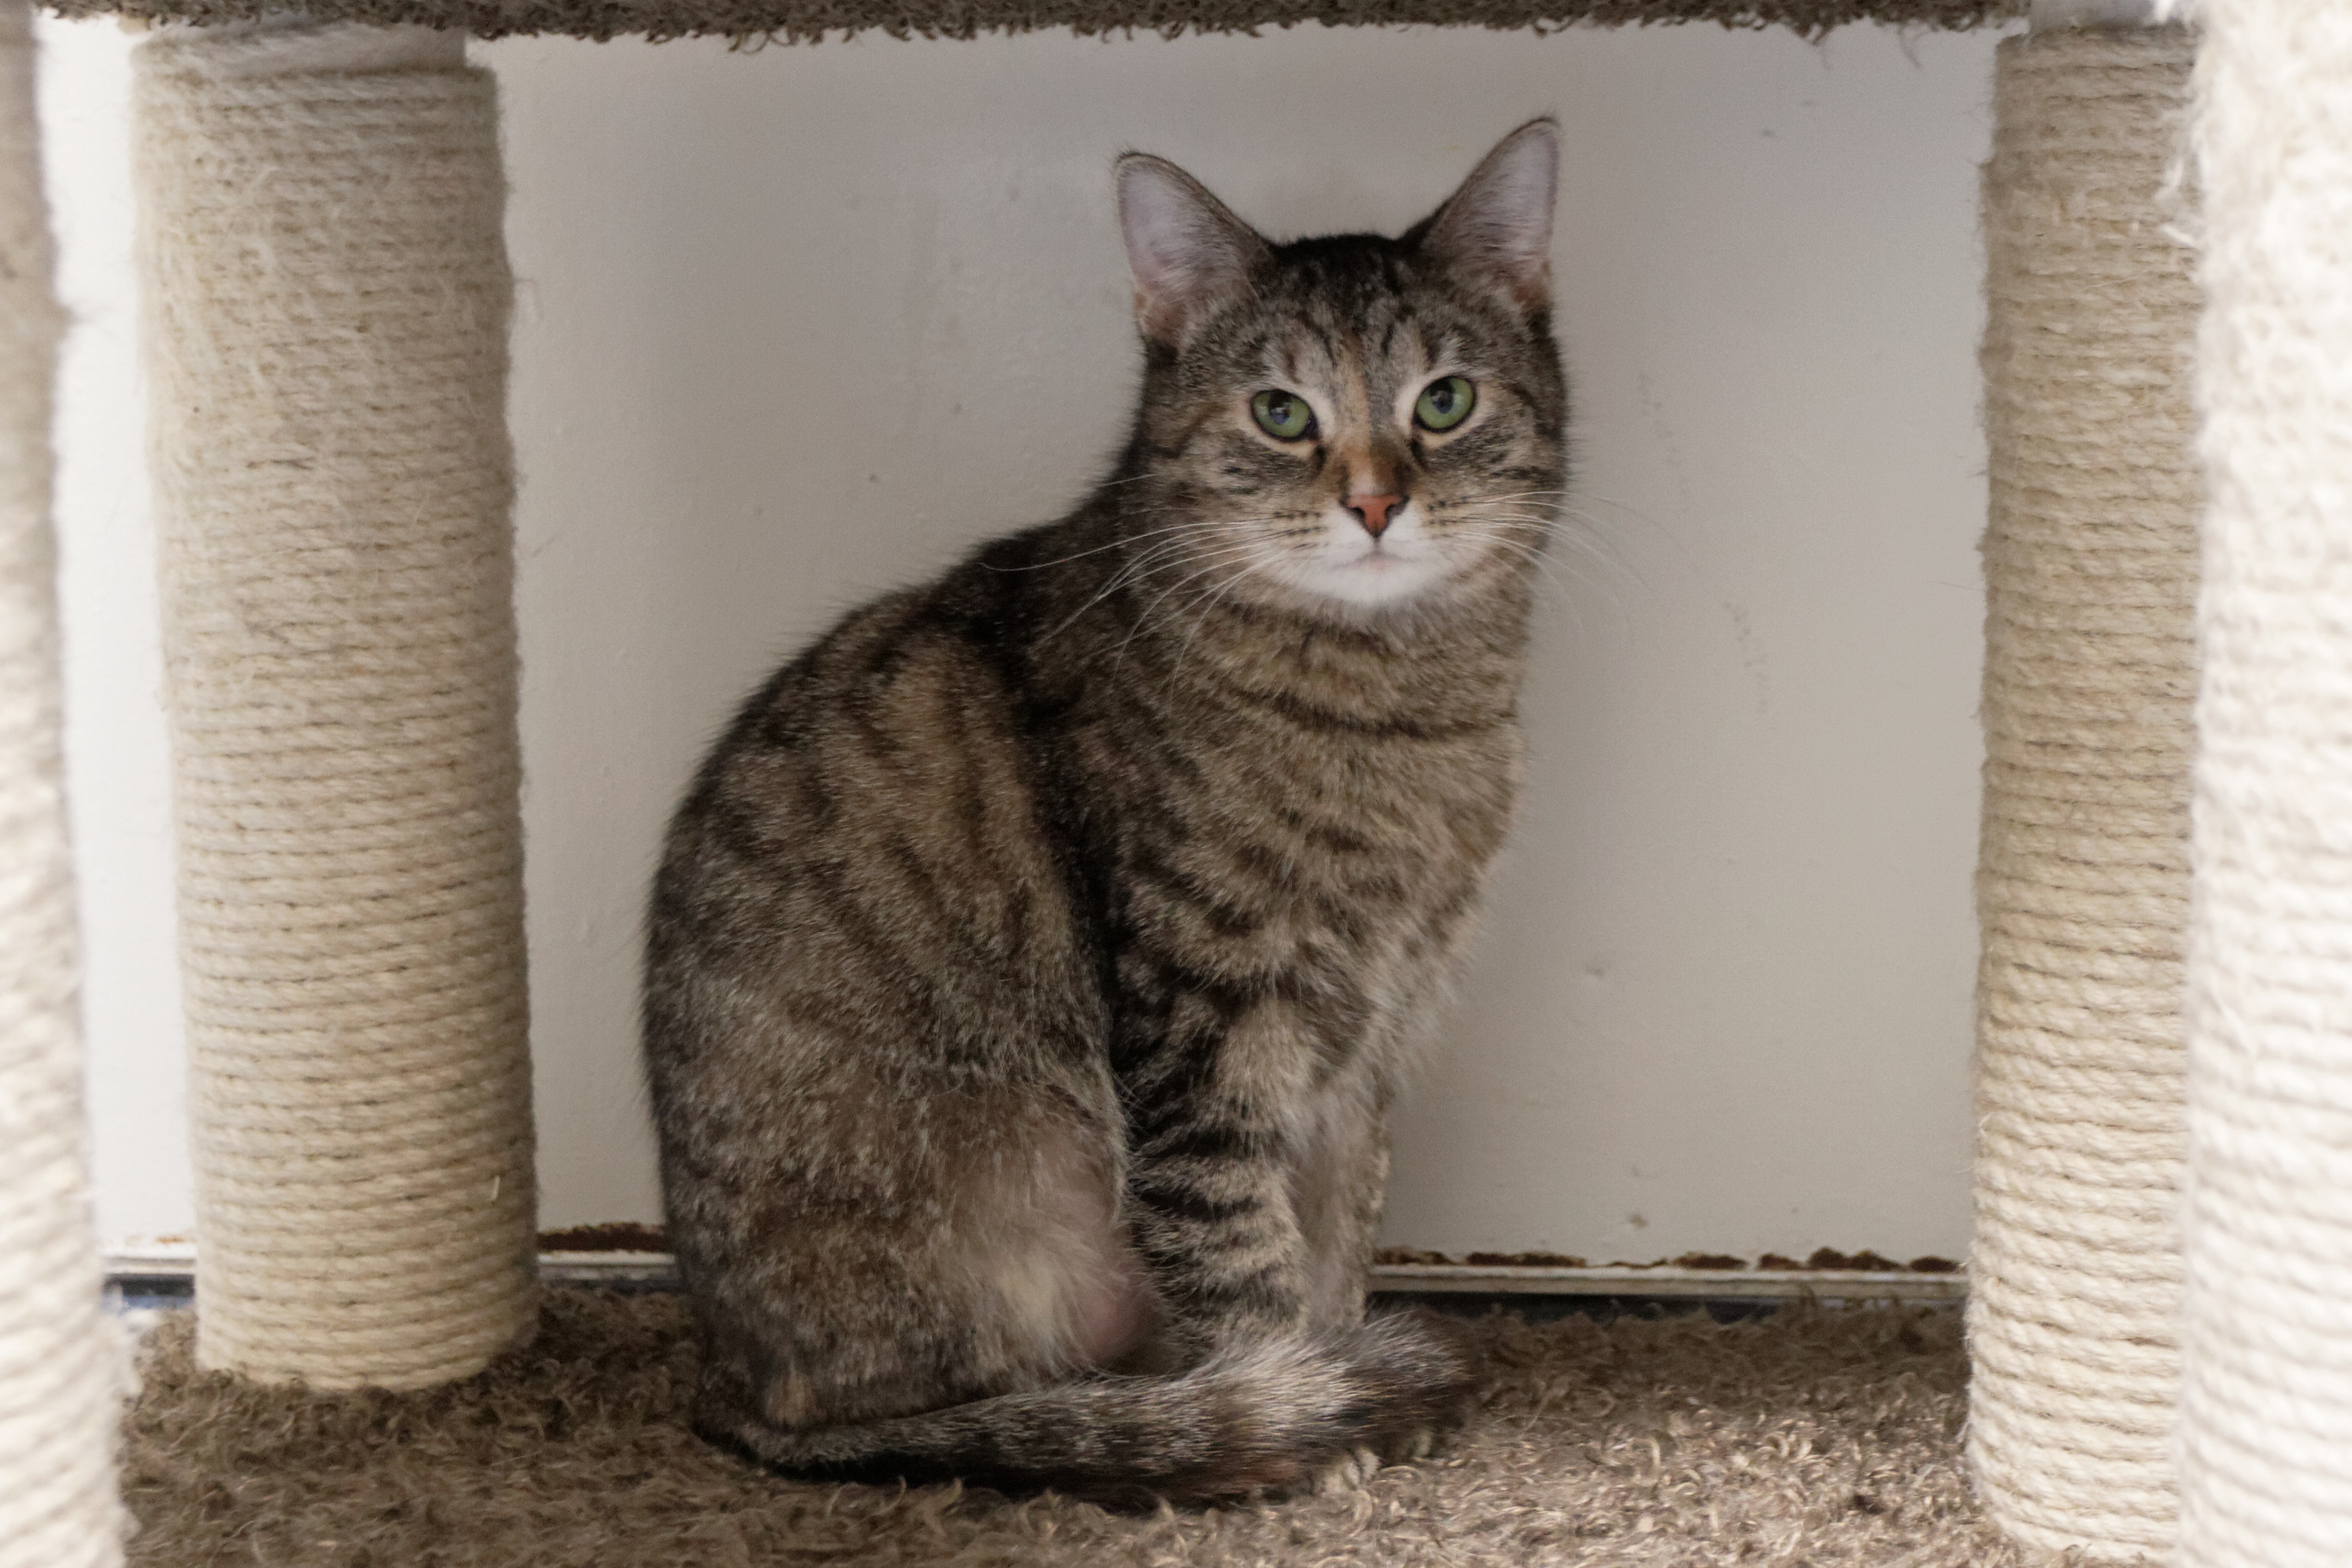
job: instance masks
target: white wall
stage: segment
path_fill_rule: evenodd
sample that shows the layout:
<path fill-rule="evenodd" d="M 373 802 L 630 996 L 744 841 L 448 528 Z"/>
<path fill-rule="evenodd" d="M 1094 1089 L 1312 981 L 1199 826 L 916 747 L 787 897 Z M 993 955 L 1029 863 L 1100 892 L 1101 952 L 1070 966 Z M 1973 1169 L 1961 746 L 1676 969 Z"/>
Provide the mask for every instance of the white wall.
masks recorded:
<path fill-rule="evenodd" d="M 877 40 L 731 54 L 719 45 L 512 41 L 477 48 L 503 79 L 520 305 L 513 416 L 524 481 L 519 522 L 535 1035 L 547 1223 L 654 1217 L 656 1201 L 631 1037 L 636 911 L 664 815 L 698 750 L 744 689 L 843 608 L 1075 499 L 1120 432 L 1136 366 L 1107 166 L 1127 146 L 1174 156 L 1270 231 L 1405 225 L 1437 202 L 1496 136 L 1537 111 L 1559 113 L 1568 147 L 1557 267 L 1578 423 L 1584 550 L 1562 552 L 1528 702 L 1536 778 L 1455 1027 L 1399 1125 L 1391 1238 L 1445 1250 L 1548 1248 L 1605 1258 L 1836 1247 L 1955 1255 L 1965 1246 L 1980 480 L 1974 170 L 1986 151 L 1990 39 L 1845 30 L 1819 48 L 1785 37 L 1685 28 L 1553 36 L 1299 29 L 1257 38 Z M 122 448 L 85 427 L 68 461 L 114 478 L 68 496 L 75 771 L 91 963 L 101 1224 L 110 1235 L 177 1229 L 187 1211 L 173 1097 L 152 675 L 127 675 L 153 608 Z"/>
<path fill-rule="evenodd" d="M 179 1235 L 193 1226 L 176 954 L 167 741 L 159 700 L 161 664 L 154 551 L 142 460 L 144 388 L 140 374 L 131 255 L 132 212 L 128 177 L 128 38 L 112 22 L 64 23 L 37 12 L 39 104 L 52 225 L 59 247 L 58 292 L 73 320 L 58 384 L 56 517 L 59 539 L 69 804 L 83 939 L 83 1001 L 99 1233 L 103 1239 Z"/>

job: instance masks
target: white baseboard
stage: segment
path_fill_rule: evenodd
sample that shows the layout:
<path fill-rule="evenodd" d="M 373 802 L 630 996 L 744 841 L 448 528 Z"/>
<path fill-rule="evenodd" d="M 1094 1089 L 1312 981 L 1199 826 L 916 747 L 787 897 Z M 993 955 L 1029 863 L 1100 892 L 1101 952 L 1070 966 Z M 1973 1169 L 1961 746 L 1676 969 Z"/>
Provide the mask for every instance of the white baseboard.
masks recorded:
<path fill-rule="evenodd" d="M 1374 1266 L 1370 1274 L 1374 1291 L 1419 1294 L 1639 1297 L 1757 1300 L 1814 1298 L 1825 1300 L 1958 1301 L 1968 1294 L 1965 1270 L 1937 1274 L 1905 1271 L 1703 1269 L 1671 1266 L 1556 1267 L 1411 1264 Z M 575 1282 L 655 1282 L 672 1278 L 672 1259 L 666 1252 L 546 1252 L 539 1258 L 541 1279 Z M 121 1246 L 104 1252 L 105 1268 L 110 1278 L 192 1279 L 196 1251 L 191 1243 Z"/>

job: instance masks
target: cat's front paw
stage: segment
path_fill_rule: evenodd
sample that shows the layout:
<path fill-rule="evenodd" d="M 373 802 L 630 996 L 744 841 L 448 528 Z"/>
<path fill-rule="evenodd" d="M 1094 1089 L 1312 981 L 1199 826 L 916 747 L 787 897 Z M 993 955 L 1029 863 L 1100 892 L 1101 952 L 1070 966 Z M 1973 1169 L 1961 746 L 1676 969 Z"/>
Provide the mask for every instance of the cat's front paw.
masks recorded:
<path fill-rule="evenodd" d="M 1430 1458 L 1460 1426 L 1459 1420 L 1445 1427 L 1423 1426 L 1398 1436 L 1382 1446 L 1383 1463 L 1393 1465 L 1413 1464 Z"/>
<path fill-rule="evenodd" d="M 1353 1491 L 1370 1484 L 1383 1468 L 1420 1463 L 1442 1449 L 1454 1427 L 1423 1426 L 1407 1431 L 1383 1434 L 1375 1445 L 1360 1446 L 1330 1460 L 1317 1473 L 1307 1490 L 1317 1496 Z"/>
<path fill-rule="evenodd" d="M 1307 1490 L 1318 1496 L 1354 1491 L 1369 1484 L 1383 1465 L 1382 1456 L 1370 1447 L 1358 1447 L 1340 1456 L 1327 1465 L 1314 1479 Z"/>

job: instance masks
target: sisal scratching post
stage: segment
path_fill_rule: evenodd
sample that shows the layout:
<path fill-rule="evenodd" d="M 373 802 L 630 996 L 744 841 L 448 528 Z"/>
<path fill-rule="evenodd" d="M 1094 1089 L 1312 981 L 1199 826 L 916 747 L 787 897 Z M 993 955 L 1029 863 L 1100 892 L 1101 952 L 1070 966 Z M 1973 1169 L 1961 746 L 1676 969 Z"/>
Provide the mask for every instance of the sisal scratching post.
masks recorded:
<path fill-rule="evenodd" d="M 197 1184 L 199 1358 L 259 1379 L 411 1388 L 469 1374 L 534 1322 L 533 1183 L 522 922 L 505 372 L 509 301 L 493 82 L 464 65 L 457 36 L 341 25 L 163 35 L 139 49 L 134 142 L 150 355 Z"/>
<path fill-rule="evenodd" d="M 2208 0 L 2194 139 L 2205 207 L 2201 277 L 2210 303 L 2200 342 L 2198 385 L 2208 487 L 2193 858 L 2199 886 L 2189 963 L 2189 1151 L 2180 1450 L 2184 1568 L 2339 1568 L 2352 1561 L 2352 9 L 2303 0 Z"/>
<path fill-rule="evenodd" d="M 79 1044 L 74 992 L 76 934 L 61 784 L 57 618 L 49 515 L 51 383 L 61 318 L 51 291 L 52 259 L 37 154 L 29 8 L 17 0 L 0 0 L 0 1568 L 107 1568 L 122 1561 L 111 1453 L 121 1391 L 115 1342 L 100 1314 L 100 1268 L 88 1214 Z"/>
<path fill-rule="evenodd" d="M 2030 1545 L 2116 1558 L 2162 1551 L 2171 1540 L 2175 1505 L 2169 1449 L 2180 1267 L 2174 1214 L 2181 1160 L 2184 1054 L 2178 1012 L 2189 904 L 2188 835 L 2199 505 L 2188 362 L 2199 302 L 2189 255 L 2167 231 L 2175 205 L 2166 187 L 2194 47 L 2182 31 L 2042 31 L 2000 47 L 1993 155 L 1984 176 L 1989 318 L 1984 354 L 1991 517 L 1983 550 L 1989 600 L 1983 718 L 1988 746 L 1979 888 L 1980 923 L 1975 1226 L 1968 1326 L 1973 1367 L 1968 1454 L 1985 1508 L 2006 1532 Z"/>

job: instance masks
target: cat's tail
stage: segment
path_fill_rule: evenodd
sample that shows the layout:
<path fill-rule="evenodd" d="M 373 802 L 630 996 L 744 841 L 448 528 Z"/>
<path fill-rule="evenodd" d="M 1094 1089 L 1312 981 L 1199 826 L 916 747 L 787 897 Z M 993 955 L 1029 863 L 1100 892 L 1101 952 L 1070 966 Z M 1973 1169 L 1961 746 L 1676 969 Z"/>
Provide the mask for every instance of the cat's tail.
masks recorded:
<path fill-rule="evenodd" d="M 1454 1335 L 1422 1313 L 1375 1318 L 1353 1331 L 1322 1340 L 1282 1342 L 1217 1358 L 1182 1374 L 1096 1378 L 871 1423 L 793 1430 L 751 1419 L 705 1435 L 740 1444 L 762 1461 L 792 1472 L 842 1479 L 929 1481 L 951 1479 L 1011 1491 L 1054 1490 L 1115 1506 L 1204 1502 L 1258 1492 L 1283 1493 L 1307 1489 L 1366 1450 L 1384 1460 L 1413 1456 L 1462 1422 L 1475 1383 L 1474 1361 Z"/>

